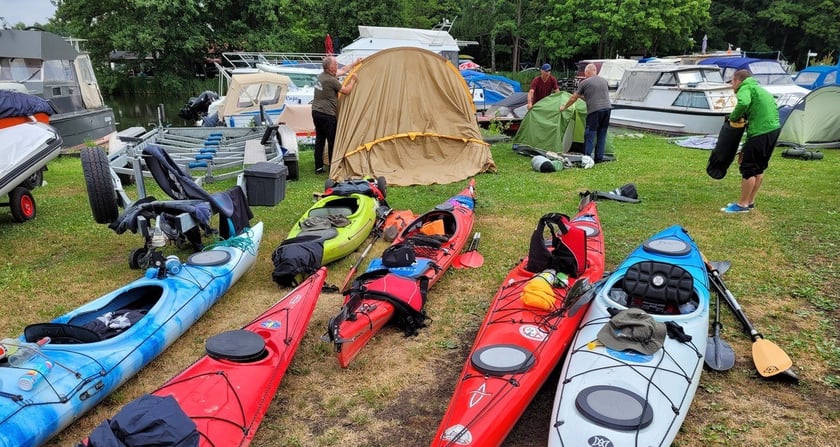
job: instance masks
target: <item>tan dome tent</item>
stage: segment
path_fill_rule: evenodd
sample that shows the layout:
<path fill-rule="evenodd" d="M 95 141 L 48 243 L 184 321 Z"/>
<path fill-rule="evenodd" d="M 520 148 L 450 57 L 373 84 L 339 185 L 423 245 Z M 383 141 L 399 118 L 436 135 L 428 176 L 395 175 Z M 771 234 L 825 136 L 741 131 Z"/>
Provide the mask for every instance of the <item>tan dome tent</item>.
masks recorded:
<path fill-rule="evenodd" d="M 358 82 L 349 96 L 340 96 L 337 135 L 329 178 L 337 181 L 365 176 L 384 177 L 389 185 L 442 184 L 456 182 L 486 171 L 495 171 L 496 167 L 487 143 L 483 141 L 476 121 L 474 104 L 466 83 L 452 64 L 433 52 L 417 48 L 400 47 L 380 51 L 368 57 L 354 69 L 358 76 Z"/>

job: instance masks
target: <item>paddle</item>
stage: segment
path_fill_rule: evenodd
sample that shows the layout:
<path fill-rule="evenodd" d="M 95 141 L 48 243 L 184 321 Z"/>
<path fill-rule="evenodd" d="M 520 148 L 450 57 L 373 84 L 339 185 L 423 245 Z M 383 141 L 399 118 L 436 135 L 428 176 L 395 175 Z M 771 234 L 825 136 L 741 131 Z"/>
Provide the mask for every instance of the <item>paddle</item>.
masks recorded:
<path fill-rule="evenodd" d="M 372 231 L 374 235 L 371 241 L 363 251 L 359 258 L 350 270 L 344 280 L 340 289 L 341 293 L 346 294 L 348 286 L 363 260 L 367 255 L 375 243 L 382 235 L 382 228 L 388 215 L 391 213 L 392 209 L 389 207 L 380 207 L 377 211 L 377 221 Z"/>
<path fill-rule="evenodd" d="M 706 266 L 710 274 L 711 283 L 718 295 L 723 297 L 744 327 L 745 332 L 749 334 L 753 340 L 752 352 L 753 360 L 759 374 L 763 377 L 770 377 L 781 375 L 798 382 L 798 376 L 791 370 L 792 360 L 782 349 L 772 342 L 763 338 L 762 334 L 757 331 L 747 318 L 734 296 L 723 281 L 718 270 L 707 261 Z"/>
<path fill-rule="evenodd" d="M 720 332 L 722 325 L 719 320 L 720 316 L 720 294 L 716 294 L 715 309 L 715 318 L 713 324 L 713 335 L 708 338 L 705 356 L 705 364 L 710 368 L 716 371 L 727 371 L 733 367 L 735 363 L 735 354 L 731 346 L 720 338 Z"/>
<path fill-rule="evenodd" d="M 480 232 L 476 232 L 468 247 L 468 249 L 457 258 L 455 263 L 452 263 L 463 268 L 477 268 L 482 266 L 484 262 L 483 256 L 477 252 L 481 234 Z"/>
<path fill-rule="evenodd" d="M 582 278 L 574 282 L 574 283 L 568 291 L 566 299 L 564 301 L 564 307 L 566 309 L 566 317 L 573 317 L 582 307 L 593 299 L 597 292 L 598 286 L 603 282 L 601 281 L 595 284 L 590 283 L 588 278 Z"/>

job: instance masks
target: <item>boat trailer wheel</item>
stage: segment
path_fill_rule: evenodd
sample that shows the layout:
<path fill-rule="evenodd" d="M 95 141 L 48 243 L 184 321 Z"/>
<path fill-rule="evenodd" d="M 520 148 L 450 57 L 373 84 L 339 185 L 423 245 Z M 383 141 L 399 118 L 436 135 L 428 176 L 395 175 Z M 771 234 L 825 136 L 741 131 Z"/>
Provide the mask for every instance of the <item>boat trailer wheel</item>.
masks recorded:
<path fill-rule="evenodd" d="M 12 190 L 9 194 L 10 203 L 9 204 L 11 211 L 13 220 L 16 222 L 24 222 L 33 219 L 36 214 L 36 208 L 35 201 L 30 191 L 26 188 L 22 186 L 18 186 Z"/>

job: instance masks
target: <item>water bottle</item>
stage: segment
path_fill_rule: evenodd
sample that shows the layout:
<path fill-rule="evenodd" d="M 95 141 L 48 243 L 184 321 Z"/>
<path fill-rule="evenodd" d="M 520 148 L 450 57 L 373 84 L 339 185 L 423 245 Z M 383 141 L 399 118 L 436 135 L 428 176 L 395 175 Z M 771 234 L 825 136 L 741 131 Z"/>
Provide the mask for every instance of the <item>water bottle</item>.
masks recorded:
<path fill-rule="evenodd" d="M 8 359 L 9 364 L 14 367 L 18 367 L 31 359 L 39 353 L 41 347 L 50 342 L 50 337 L 44 337 L 36 343 L 28 343 L 24 342 L 19 344 L 18 348 L 15 353 L 10 355 Z"/>
<path fill-rule="evenodd" d="M 0 360 L 12 355 L 17 351 L 18 347 L 21 342 L 17 339 L 5 338 L 0 341 Z"/>
<path fill-rule="evenodd" d="M 160 225 L 160 217 L 156 219 L 150 246 L 151 245 L 154 248 L 161 248 L 165 246 L 168 240 L 167 236 L 164 233 Z"/>
<path fill-rule="evenodd" d="M 550 285 L 555 288 L 563 288 L 568 287 L 568 276 L 561 272 L 559 273 L 552 269 L 547 269 L 542 271 L 538 276 L 544 279 Z"/>
<path fill-rule="evenodd" d="M 181 270 L 182 265 L 177 255 L 170 255 L 166 257 L 165 265 L 166 269 L 169 273 L 173 275 L 177 275 Z"/>
<path fill-rule="evenodd" d="M 24 391 L 29 391 L 33 389 L 37 383 L 45 377 L 51 370 L 53 366 L 52 362 L 42 358 L 34 359 L 30 362 L 31 369 L 18 378 L 18 387 Z"/>

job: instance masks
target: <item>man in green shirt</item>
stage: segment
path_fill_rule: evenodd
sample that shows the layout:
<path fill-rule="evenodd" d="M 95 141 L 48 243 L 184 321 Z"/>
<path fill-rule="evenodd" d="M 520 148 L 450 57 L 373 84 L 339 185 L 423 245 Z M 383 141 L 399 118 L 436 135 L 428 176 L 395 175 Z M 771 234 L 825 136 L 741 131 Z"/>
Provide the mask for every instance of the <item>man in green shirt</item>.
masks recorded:
<path fill-rule="evenodd" d="M 728 204 L 720 210 L 727 213 L 746 213 L 753 209 L 756 195 L 762 184 L 765 171 L 780 134 L 780 122 L 778 110 L 774 97 L 759 85 L 748 70 L 738 70 L 733 74 L 732 85 L 737 97 L 737 104 L 729 116 L 730 122 L 734 122 L 743 118 L 747 120 L 746 134 L 747 138 L 739 155 L 739 168 L 742 178 L 739 200 Z"/>

